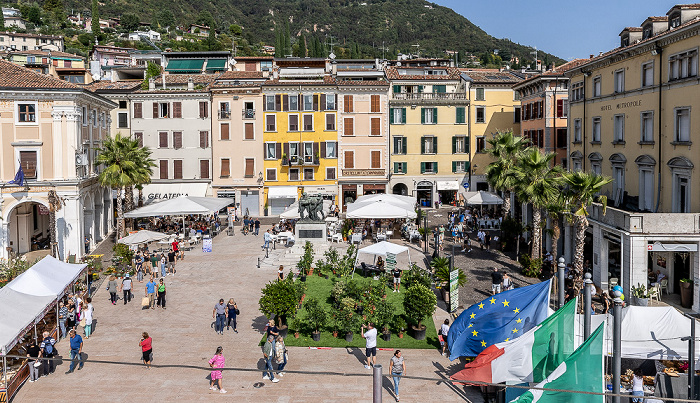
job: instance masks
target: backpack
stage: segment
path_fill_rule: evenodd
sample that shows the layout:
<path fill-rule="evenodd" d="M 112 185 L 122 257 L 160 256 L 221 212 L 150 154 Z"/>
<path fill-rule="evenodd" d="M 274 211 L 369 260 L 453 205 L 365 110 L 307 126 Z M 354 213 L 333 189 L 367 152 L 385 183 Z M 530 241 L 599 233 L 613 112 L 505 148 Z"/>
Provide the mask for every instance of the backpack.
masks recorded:
<path fill-rule="evenodd" d="M 48 357 L 51 357 L 54 353 L 54 347 L 52 343 L 51 344 L 50 339 L 48 336 L 45 340 L 44 338 L 44 355 Z"/>

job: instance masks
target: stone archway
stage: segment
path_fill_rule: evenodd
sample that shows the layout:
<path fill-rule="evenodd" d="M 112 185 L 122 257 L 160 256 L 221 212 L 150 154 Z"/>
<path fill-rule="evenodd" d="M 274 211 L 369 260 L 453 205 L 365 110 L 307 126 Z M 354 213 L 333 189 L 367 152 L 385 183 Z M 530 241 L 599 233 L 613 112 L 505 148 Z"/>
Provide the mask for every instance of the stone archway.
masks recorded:
<path fill-rule="evenodd" d="M 87 254 L 95 246 L 94 224 L 95 216 L 93 199 L 89 193 L 85 195 L 82 201 L 82 230 L 81 245 L 88 250 L 82 250 Z M 89 242 L 89 247 L 84 245 Z"/>
<path fill-rule="evenodd" d="M 404 184 L 402 183 L 398 183 L 394 185 L 392 189 L 392 193 L 396 195 L 400 195 L 407 196 L 408 194 L 408 187 Z"/>
<path fill-rule="evenodd" d="M 24 200 L 18 202 L 8 210 L 5 223 L 3 227 L 5 233 L 2 256 L 8 256 L 10 251 L 13 253 L 22 254 L 35 250 L 50 249 L 50 231 L 49 208 L 47 203 L 42 200 Z"/>
<path fill-rule="evenodd" d="M 103 221 L 102 217 L 104 213 L 104 209 L 103 207 L 104 201 L 102 193 L 99 189 L 92 195 L 94 208 L 93 236 L 95 245 L 103 239 L 105 234 L 105 230 L 103 226 Z"/>

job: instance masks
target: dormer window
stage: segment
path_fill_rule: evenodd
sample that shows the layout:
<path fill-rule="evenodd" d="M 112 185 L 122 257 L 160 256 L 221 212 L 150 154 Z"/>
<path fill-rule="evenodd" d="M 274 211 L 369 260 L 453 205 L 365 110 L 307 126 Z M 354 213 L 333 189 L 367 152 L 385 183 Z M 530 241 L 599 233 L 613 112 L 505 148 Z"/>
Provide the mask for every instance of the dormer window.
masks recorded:
<path fill-rule="evenodd" d="M 653 33 L 653 29 L 651 25 L 650 25 L 643 28 L 643 33 L 642 37 L 643 41 L 645 39 L 651 38 Z"/>
<path fill-rule="evenodd" d="M 669 20 L 669 26 L 672 30 L 672 28 L 676 28 L 681 25 L 681 18 L 680 14 L 674 14 L 676 15 L 672 15 Z"/>
<path fill-rule="evenodd" d="M 629 46 L 629 36 L 625 36 L 621 37 L 621 47 L 624 47 Z"/>

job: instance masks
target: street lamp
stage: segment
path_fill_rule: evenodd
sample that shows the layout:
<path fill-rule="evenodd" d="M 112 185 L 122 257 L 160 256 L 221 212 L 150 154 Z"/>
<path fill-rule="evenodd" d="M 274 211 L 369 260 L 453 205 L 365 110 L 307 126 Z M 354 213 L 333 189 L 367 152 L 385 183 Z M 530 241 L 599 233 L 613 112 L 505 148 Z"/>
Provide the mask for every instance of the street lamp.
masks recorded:
<path fill-rule="evenodd" d="M 559 293 L 558 300 L 559 304 L 559 308 L 563 307 L 565 298 L 564 285 L 564 279 L 565 259 L 561 256 L 558 260 L 558 277 Z"/>
<path fill-rule="evenodd" d="M 689 314 L 685 314 L 691 321 L 691 333 L 689 337 L 684 337 L 680 339 L 683 341 L 689 341 L 688 365 L 689 363 L 688 372 L 688 399 L 696 399 L 694 378 L 695 370 L 695 318 Z"/>
<path fill-rule="evenodd" d="M 590 337 L 591 329 L 591 314 L 592 316 L 591 307 L 591 290 L 593 282 L 592 282 L 590 273 L 585 273 L 584 276 L 584 337 L 584 341 Z"/>
<path fill-rule="evenodd" d="M 621 360 L 621 332 L 622 310 L 622 298 L 621 300 L 622 292 L 618 289 L 613 291 L 614 301 L 613 319 L 614 320 L 613 335 L 613 363 L 612 386 L 612 393 L 616 395 L 613 398 L 613 403 L 620 403 L 620 399 L 619 392 L 620 394 Z"/>

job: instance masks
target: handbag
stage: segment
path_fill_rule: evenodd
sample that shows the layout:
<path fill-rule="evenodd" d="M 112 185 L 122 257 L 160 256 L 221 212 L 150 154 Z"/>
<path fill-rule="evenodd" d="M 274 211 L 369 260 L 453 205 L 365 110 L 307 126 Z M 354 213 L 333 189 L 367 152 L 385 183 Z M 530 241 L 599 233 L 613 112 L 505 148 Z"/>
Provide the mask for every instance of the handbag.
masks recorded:
<path fill-rule="evenodd" d="M 238 308 L 235 309 L 235 314 L 238 315 L 240 314 L 240 312 Z"/>
<path fill-rule="evenodd" d="M 143 297 L 142 300 L 141 305 L 144 307 L 146 307 L 150 305 L 150 299 L 147 297 Z"/>
<path fill-rule="evenodd" d="M 86 319 L 84 317 L 80 320 L 79 325 L 79 326 L 84 327 L 85 327 L 86 323 Z"/>

